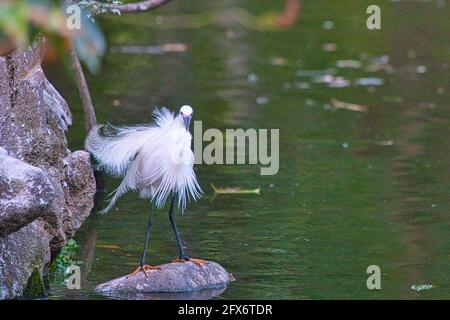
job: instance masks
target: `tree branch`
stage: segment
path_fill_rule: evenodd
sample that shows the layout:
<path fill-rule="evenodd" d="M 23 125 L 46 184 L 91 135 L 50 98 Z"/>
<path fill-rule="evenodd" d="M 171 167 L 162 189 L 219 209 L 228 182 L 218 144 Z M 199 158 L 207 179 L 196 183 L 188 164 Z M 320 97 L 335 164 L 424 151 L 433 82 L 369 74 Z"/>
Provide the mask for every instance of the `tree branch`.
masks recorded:
<path fill-rule="evenodd" d="M 87 133 L 97 124 L 96 117 L 94 107 L 92 101 L 87 83 L 85 78 L 81 64 L 77 55 L 73 47 L 70 50 L 70 54 L 72 62 L 72 66 L 75 73 L 75 78 L 76 82 L 82 102 L 84 111 L 85 125 L 85 129 Z"/>
<path fill-rule="evenodd" d="M 146 1 L 142 1 L 135 3 L 129 3 L 117 5 L 111 5 L 110 9 L 117 9 L 122 13 L 133 13 L 150 11 L 171 1 L 172 0 L 144 0 Z"/>
<path fill-rule="evenodd" d="M 83 106 L 85 118 L 85 129 L 87 133 L 97 124 L 95 111 L 90 94 L 80 61 L 73 47 L 72 47 L 70 51 L 73 69 L 74 69 L 76 82 L 81 98 Z M 116 9 L 123 13 L 133 13 L 150 11 L 171 1 L 172 0 L 145 0 L 140 2 L 115 5 L 110 5 L 108 9 Z"/>

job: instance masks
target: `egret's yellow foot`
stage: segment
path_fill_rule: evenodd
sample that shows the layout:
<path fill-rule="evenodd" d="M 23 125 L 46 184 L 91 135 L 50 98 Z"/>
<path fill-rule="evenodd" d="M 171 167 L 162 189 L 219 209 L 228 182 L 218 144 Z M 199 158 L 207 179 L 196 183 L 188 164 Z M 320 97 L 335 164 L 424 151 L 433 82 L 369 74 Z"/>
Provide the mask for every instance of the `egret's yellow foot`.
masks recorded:
<path fill-rule="evenodd" d="M 140 266 L 133 272 L 128 275 L 127 274 L 127 278 L 129 278 L 139 273 L 139 272 L 143 272 L 147 278 L 148 276 L 147 271 L 150 270 L 158 270 L 162 269 L 158 266 L 143 265 L 145 266 Z"/>
<path fill-rule="evenodd" d="M 192 258 L 179 258 L 174 260 L 171 262 L 176 263 L 181 262 L 185 262 L 189 261 L 194 263 L 198 265 L 198 266 L 202 266 L 209 262 L 207 260 Z"/>

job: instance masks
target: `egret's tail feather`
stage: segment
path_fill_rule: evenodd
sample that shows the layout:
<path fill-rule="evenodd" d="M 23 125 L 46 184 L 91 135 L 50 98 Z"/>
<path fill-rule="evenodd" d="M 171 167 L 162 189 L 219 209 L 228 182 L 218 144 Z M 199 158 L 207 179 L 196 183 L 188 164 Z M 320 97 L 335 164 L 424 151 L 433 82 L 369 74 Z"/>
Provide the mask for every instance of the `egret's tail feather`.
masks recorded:
<path fill-rule="evenodd" d="M 152 127 L 146 125 L 131 127 L 116 127 L 109 124 L 95 126 L 89 133 L 85 142 L 85 149 L 91 153 L 98 162 L 98 167 L 101 169 L 114 176 L 120 176 L 124 175 L 130 164 L 135 158 L 139 149 L 151 136 Z"/>
<path fill-rule="evenodd" d="M 129 190 L 134 189 L 136 185 L 137 169 L 138 166 L 134 163 L 129 167 L 125 176 L 120 184 L 110 195 L 113 195 L 108 204 L 107 207 L 100 211 L 99 210 L 99 214 L 104 214 L 111 210 L 112 209 L 119 198 Z"/>
<path fill-rule="evenodd" d="M 102 215 L 105 214 L 111 210 L 114 206 L 120 196 L 122 195 L 127 191 L 119 192 L 120 185 L 119 188 L 114 191 L 114 195 L 109 201 L 108 206 L 101 210 L 97 212 Z"/>

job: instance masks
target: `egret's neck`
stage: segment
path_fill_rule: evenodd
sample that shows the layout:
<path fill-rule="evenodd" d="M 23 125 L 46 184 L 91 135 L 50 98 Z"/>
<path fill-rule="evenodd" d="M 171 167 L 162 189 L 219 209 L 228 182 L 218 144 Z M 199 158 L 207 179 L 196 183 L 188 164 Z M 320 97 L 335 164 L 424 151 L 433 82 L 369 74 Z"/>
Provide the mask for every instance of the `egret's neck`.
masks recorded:
<path fill-rule="evenodd" d="M 190 141 L 192 137 L 190 133 L 186 128 L 183 120 L 181 116 L 177 116 L 175 120 L 174 131 L 173 129 L 172 136 L 174 140 L 175 140 L 177 144 L 182 144 L 186 147 L 186 142 L 189 141 L 188 147 L 190 148 Z"/>
<path fill-rule="evenodd" d="M 189 133 L 189 129 L 186 129 L 184 121 L 182 116 L 180 115 L 179 114 L 176 118 L 176 125 L 179 130 L 183 130 L 187 132 L 188 133 Z"/>

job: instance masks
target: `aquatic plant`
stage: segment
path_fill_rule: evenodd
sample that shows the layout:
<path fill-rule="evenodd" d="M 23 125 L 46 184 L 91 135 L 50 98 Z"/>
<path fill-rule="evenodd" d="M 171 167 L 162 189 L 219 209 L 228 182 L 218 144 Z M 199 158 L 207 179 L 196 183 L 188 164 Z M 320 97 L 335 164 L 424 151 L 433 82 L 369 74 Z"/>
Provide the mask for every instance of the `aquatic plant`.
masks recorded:
<path fill-rule="evenodd" d="M 74 239 L 70 239 L 67 243 L 61 250 L 54 260 L 50 268 L 50 282 L 53 284 L 63 284 L 65 279 L 67 275 L 67 268 L 74 265 L 78 266 L 82 264 L 82 261 L 76 260 L 74 259 L 78 245 Z"/>

